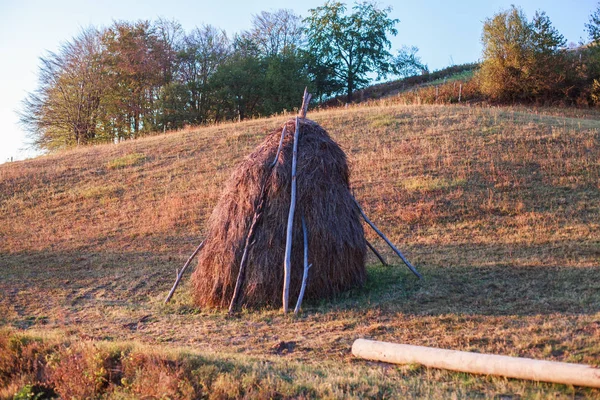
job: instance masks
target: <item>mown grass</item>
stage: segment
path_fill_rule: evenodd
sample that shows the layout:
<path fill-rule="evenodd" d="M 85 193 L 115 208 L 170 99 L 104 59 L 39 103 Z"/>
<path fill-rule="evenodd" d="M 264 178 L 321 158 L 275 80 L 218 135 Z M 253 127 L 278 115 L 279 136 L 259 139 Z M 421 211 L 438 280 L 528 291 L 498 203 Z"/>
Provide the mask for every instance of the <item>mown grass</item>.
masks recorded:
<path fill-rule="evenodd" d="M 201 239 L 206 221 L 232 168 L 261 141 L 265 134 L 286 120 L 280 117 L 184 131 L 108 146 L 97 146 L 0 166 L 0 324 L 5 327 L 2 341 L 29 336 L 42 353 L 64 355 L 71 351 L 73 365 L 120 359 L 123 354 L 149 358 L 133 369 L 126 382 L 104 383 L 94 396 L 125 398 L 161 395 L 133 389 L 163 375 L 171 397 L 320 397 L 324 398 L 465 397 L 599 397 L 597 390 L 467 375 L 410 366 L 398 367 L 355 360 L 349 353 L 353 340 L 360 337 L 456 349 L 598 365 L 600 358 L 600 118 L 597 112 L 576 110 L 396 105 L 391 98 L 386 104 L 310 113 L 344 147 L 351 165 L 353 191 L 368 215 L 396 243 L 425 276 L 418 282 L 371 231 L 366 234 L 393 266 L 383 267 L 370 258 L 367 285 L 330 300 L 307 304 L 299 317 L 281 315 L 280 310 L 245 310 L 233 319 L 221 311 L 199 310 L 191 304 L 187 279 L 168 305 L 161 304 L 175 274 Z M 6 398 L 45 379 L 29 373 L 26 366 L 2 381 L 0 396 Z M 113 160 L 128 160 L 131 154 L 144 155 L 143 159 L 114 169 Z M 192 385 L 171 388 L 171 375 Z M 66 369 L 64 375 L 77 382 L 78 373 Z M 105 355 L 94 360 L 94 345 Z"/>

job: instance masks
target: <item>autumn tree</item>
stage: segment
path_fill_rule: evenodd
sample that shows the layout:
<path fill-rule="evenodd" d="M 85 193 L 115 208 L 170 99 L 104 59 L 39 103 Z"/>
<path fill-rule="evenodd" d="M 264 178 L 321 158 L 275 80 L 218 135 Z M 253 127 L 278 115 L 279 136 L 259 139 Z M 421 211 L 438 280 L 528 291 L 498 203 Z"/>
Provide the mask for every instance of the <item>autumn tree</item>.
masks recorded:
<path fill-rule="evenodd" d="M 147 20 L 134 23 L 126 22 L 116 22 L 106 30 L 103 36 L 103 42 L 106 49 L 104 59 L 105 64 L 110 72 L 110 80 L 111 92 L 107 94 L 108 102 L 106 126 L 113 131 L 114 138 L 118 140 L 126 138 L 133 138 L 157 130 L 157 120 L 156 105 L 161 88 L 169 82 L 172 76 L 174 53 L 175 51 Z"/>
<path fill-rule="evenodd" d="M 483 61 L 479 73 L 482 92 L 493 100 L 504 101 L 519 101 L 546 100 L 560 92 L 565 76 L 563 47 L 566 39 L 553 27 L 545 12 L 537 12 L 532 22 L 528 21 L 524 13 L 520 8 L 513 6 L 508 10 L 503 11 L 485 21 L 482 34 L 483 50 Z"/>
<path fill-rule="evenodd" d="M 273 12 L 268 12 L 264 11 L 252 17 L 252 28 L 242 35 L 253 41 L 262 55 L 268 57 L 292 52 L 295 53 L 298 49 L 302 47 L 304 39 L 304 29 L 301 17 L 291 10 L 285 9 L 281 9 Z"/>
<path fill-rule="evenodd" d="M 396 35 L 397 31 L 394 26 L 399 20 L 389 18 L 390 8 L 379 9 L 374 3 L 368 2 L 357 3 L 353 6 L 351 15 L 346 14 L 347 9 L 345 3 L 329 0 L 322 6 L 309 10 L 310 15 L 304 20 L 307 25 L 306 32 L 308 43 L 308 51 L 315 56 L 317 67 L 314 72 L 326 75 L 316 77 L 321 87 L 336 90 L 343 87 L 349 103 L 353 100 L 353 93 L 369 83 L 369 73 L 376 73 L 380 78 L 393 70 L 390 51 L 391 44 L 387 34 Z"/>
<path fill-rule="evenodd" d="M 98 124 L 103 98 L 108 88 L 105 80 L 107 73 L 106 67 L 102 60 L 103 50 L 99 31 L 92 27 L 83 31 L 71 41 L 63 44 L 58 52 L 41 57 L 38 88 L 25 98 L 20 116 L 21 123 L 29 133 L 34 145 L 41 149 L 52 150 L 78 145 L 93 143 L 99 139 Z"/>
<path fill-rule="evenodd" d="M 482 38 L 483 46 L 483 61 L 480 71 L 482 92 L 492 99 L 504 101 L 509 100 L 516 100 L 528 94 L 529 72 L 527 68 L 531 54 L 531 30 L 525 15 L 521 9 L 513 6 L 509 10 L 503 11 L 488 19 L 484 23 Z"/>

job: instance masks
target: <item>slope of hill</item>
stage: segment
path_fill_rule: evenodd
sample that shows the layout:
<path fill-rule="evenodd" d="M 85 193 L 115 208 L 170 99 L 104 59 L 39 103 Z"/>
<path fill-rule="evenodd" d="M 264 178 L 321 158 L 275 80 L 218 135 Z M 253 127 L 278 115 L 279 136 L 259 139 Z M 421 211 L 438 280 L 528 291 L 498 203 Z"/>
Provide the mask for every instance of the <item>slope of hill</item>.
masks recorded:
<path fill-rule="evenodd" d="M 475 72 L 479 67 L 479 63 L 468 63 L 464 64 L 451 66 L 425 74 L 412 76 L 401 79 L 393 80 L 372 85 L 360 90 L 356 91 L 354 97 L 356 102 L 370 101 L 397 95 L 407 92 L 413 92 L 426 87 L 437 85 L 459 80 L 468 80 L 472 78 Z M 346 95 L 340 95 L 328 100 L 321 105 L 325 108 L 330 107 L 337 107 L 346 103 Z"/>
<path fill-rule="evenodd" d="M 186 281 L 168 306 L 161 305 L 178 269 L 202 238 L 205 223 L 233 166 L 260 143 L 265 133 L 283 124 L 286 116 L 177 132 L 109 146 L 90 147 L 0 166 L 0 323 L 3 327 L 0 350 L 0 397 L 8 397 L 28 381 L 34 372 L 11 370 L 9 344 L 42 337 L 49 353 L 69 342 L 75 349 L 83 338 L 118 362 L 120 374 L 134 380 L 126 383 L 105 379 L 94 394 L 108 392 L 143 395 L 143 378 L 174 370 L 190 384 L 189 393 L 217 393 L 212 397 L 393 397 L 410 395 L 440 398 L 451 396 L 600 396 L 597 390 L 475 376 L 411 367 L 390 367 L 353 360 L 349 350 L 353 340 L 359 337 L 535 358 L 598 364 L 600 347 L 600 115 L 594 112 L 436 106 L 383 105 L 316 112 L 308 115 L 327 129 L 349 156 L 355 195 L 365 210 L 426 277 L 419 283 L 370 230 L 367 236 L 395 266 L 383 267 L 370 258 L 368 285 L 325 303 L 307 304 L 301 317 L 282 316 L 278 310 L 246 310 L 240 318 L 228 318 L 225 313 L 193 308 Z M 151 353 L 153 362 L 136 364 L 142 373 L 129 375 L 119 355 Z M 52 370 L 65 372 L 52 383 L 64 389 L 69 374 L 58 360 Z M 177 384 L 170 397 L 185 397 Z"/>

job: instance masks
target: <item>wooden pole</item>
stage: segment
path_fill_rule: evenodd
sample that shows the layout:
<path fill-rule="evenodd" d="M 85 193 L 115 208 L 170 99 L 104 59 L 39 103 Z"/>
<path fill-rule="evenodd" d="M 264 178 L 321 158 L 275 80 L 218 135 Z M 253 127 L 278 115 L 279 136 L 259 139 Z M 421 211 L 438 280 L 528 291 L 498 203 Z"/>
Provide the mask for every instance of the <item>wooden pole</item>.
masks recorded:
<path fill-rule="evenodd" d="M 308 265 L 308 236 L 307 229 L 304 217 L 302 214 L 302 224 L 304 247 L 304 268 L 301 288 L 294 312 L 296 315 L 299 311 L 301 306 L 305 291 L 308 276 L 308 272 L 312 265 Z"/>
<path fill-rule="evenodd" d="M 369 248 L 376 256 L 384 266 L 388 266 L 384 259 L 381 255 L 374 247 L 370 242 L 365 239 L 366 243 Z"/>
<path fill-rule="evenodd" d="M 363 339 L 357 339 L 352 346 L 352 352 L 355 356 L 370 360 L 399 364 L 420 364 L 430 367 L 477 374 L 496 375 L 512 378 L 600 388 L 600 369 L 587 365 L 547 361 L 498 355 L 476 353 L 410 345 L 390 343 Z"/>
<path fill-rule="evenodd" d="M 170 300 L 174 293 L 186 269 L 189 265 L 193 259 L 203 247 L 205 242 L 203 241 L 202 241 L 192 254 L 184 265 L 182 269 L 178 273 L 174 284 L 166 298 L 165 297 L 164 304 L 165 304 L 170 301 Z"/>
<path fill-rule="evenodd" d="M 307 111 L 309 104 L 310 100 L 312 96 L 311 94 L 307 92 L 307 88 L 305 87 L 303 98 L 302 105 L 299 111 L 298 116 L 301 118 L 306 118 Z"/>
<path fill-rule="evenodd" d="M 261 190 L 258 203 L 256 207 L 250 227 L 246 238 L 235 287 L 229 307 L 229 314 L 233 313 L 239 301 L 245 279 L 245 273 L 249 248 L 252 244 L 252 240 L 256 230 L 257 225 L 260 220 L 266 200 L 266 185 L 276 164 L 281 151 L 287 124 L 284 124 L 281 135 L 277 152 L 273 161 L 270 165 L 265 177 L 261 185 Z"/>
<path fill-rule="evenodd" d="M 289 291 L 291 275 L 291 259 L 293 226 L 296 198 L 296 176 L 297 156 L 297 152 L 299 137 L 299 118 L 296 116 L 296 127 L 294 137 L 293 149 L 292 166 L 291 189 L 291 194 L 290 207 L 288 217 L 286 237 L 285 257 L 284 264 L 284 279 L 282 299 L 283 301 L 283 312 L 288 313 L 289 297 Z"/>
<path fill-rule="evenodd" d="M 260 199 L 255 211 L 248 234 L 245 241 L 244 248 L 233 295 L 228 310 L 229 314 L 233 313 L 237 305 L 242 290 L 242 286 L 245 280 L 245 275 L 248 255 L 250 246 L 255 233 L 258 222 L 261 216 L 265 201 L 265 191 L 267 177 L 261 188 Z"/>
<path fill-rule="evenodd" d="M 371 227 L 392 249 L 402 260 L 411 271 L 420 279 L 422 279 L 421 275 L 416 269 L 393 244 L 373 223 L 366 215 L 360 206 L 356 199 L 353 199 L 359 210 L 361 214 L 364 219 Z"/>

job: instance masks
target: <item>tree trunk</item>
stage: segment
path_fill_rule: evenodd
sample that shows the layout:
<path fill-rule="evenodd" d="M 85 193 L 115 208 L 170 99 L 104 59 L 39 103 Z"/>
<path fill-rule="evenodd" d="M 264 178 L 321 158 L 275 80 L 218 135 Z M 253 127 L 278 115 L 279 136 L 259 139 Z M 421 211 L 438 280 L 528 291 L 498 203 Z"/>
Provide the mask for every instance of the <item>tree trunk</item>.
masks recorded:
<path fill-rule="evenodd" d="M 352 76 L 349 75 L 348 77 L 347 84 L 347 103 L 352 103 L 353 99 L 353 93 L 354 89 L 353 84 L 354 83 L 353 80 Z"/>

